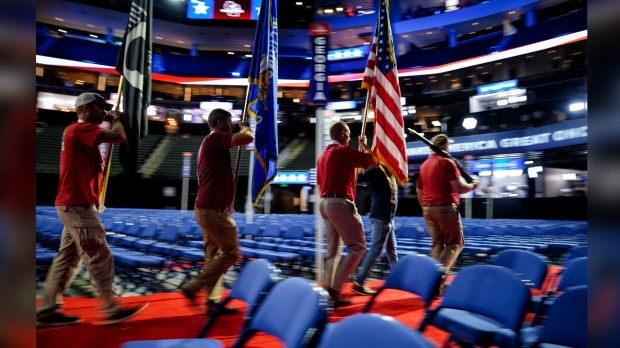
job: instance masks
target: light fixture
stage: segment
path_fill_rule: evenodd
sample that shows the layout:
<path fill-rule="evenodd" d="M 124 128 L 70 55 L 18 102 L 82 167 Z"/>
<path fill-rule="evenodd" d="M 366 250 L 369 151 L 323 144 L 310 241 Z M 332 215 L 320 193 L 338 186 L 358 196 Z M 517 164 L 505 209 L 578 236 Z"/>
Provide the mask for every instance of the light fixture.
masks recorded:
<path fill-rule="evenodd" d="M 529 170 L 528 171 L 528 177 L 530 178 L 534 178 L 538 177 L 538 176 L 537 172 Z"/>
<path fill-rule="evenodd" d="M 586 108 L 586 104 L 581 102 L 579 103 L 574 103 L 569 105 L 569 111 L 574 112 L 583 110 Z"/>
<path fill-rule="evenodd" d="M 527 160 L 529 161 L 526 161 L 523 163 L 527 165 L 528 164 L 533 164 L 534 162 L 535 161 Z"/>
<path fill-rule="evenodd" d="M 565 173 L 567 174 L 562 174 L 562 179 L 565 180 L 577 180 L 576 174 L 574 173 Z"/>
<path fill-rule="evenodd" d="M 439 121 L 435 121 L 437 120 L 431 122 L 433 126 L 438 127 L 442 126 L 441 125 L 441 122 Z"/>
<path fill-rule="evenodd" d="M 490 171 L 480 171 L 478 174 L 478 176 L 491 176 L 492 174 L 492 172 Z"/>
<path fill-rule="evenodd" d="M 464 119 L 462 124 L 465 129 L 473 129 L 475 128 L 477 124 L 477 120 L 476 119 L 471 117 L 468 117 Z"/>
<path fill-rule="evenodd" d="M 541 172 L 543 171 L 543 167 L 541 166 L 534 166 L 536 167 L 532 167 L 528 168 L 528 171 Z"/>
<path fill-rule="evenodd" d="M 504 106 L 508 104 L 508 100 L 504 99 L 500 99 L 502 100 L 497 100 L 497 106 Z"/>
<path fill-rule="evenodd" d="M 523 170 L 519 169 L 515 169 L 517 170 L 507 170 L 507 172 L 508 176 L 513 177 L 517 177 L 523 174 Z"/>
<path fill-rule="evenodd" d="M 192 115 L 190 114 L 184 114 L 183 118 L 185 122 L 186 121 L 191 121 L 192 119 Z"/>

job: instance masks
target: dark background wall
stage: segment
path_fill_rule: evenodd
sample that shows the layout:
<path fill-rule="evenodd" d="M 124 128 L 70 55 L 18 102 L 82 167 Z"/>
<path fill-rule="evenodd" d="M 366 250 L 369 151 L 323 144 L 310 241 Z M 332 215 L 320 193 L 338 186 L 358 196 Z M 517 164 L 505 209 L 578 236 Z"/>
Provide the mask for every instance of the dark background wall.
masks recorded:
<path fill-rule="evenodd" d="M 182 178 L 163 180 L 137 178 L 134 183 L 129 183 L 120 178 L 110 178 L 105 205 L 109 207 L 145 208 L 160 209 L 181 209 Z M 587 220 L 587 197 L 550 197 L 548 198 L 502 198 L 493 200 L 493 218 L 522 219 L 575 220 Z M 299 197 L 299 191 L 302 185 L 291 185 L 285 188 L 272 187 L 273 200 L 271 206 L 271 213 L 290 214 L 300 214 L 299 205 L 294 204 L 295 198 Z M 53 205 L 58 184 L 58 174 L 37 173 L 37 205 Z M 422 216 L 422 211 L 416 198 L 400 198 L 397 211 L 397 216 Z M 239 176 L 234 209 L 240 212 L 245 210 L 245 197 L 247 193 L 247 176 Z M 360 214 L 367 214 L 370 208 L 370 198 L 366 188 L 359 188 L 356 199 L 356 203 Z M 472 198 L 472 218 L 486 218 L 487 198 Z M 197 186 L 197 180 L 190 180 L 189 186 L 188 209 L 193 209 L 196 196 Z M 176 197 L 164 197 L 162 193 L 165 187 L 176 187 Z M 313 204 L 310 202 L 308 213 L 313 213 Z M 460 208 L 462 216 L 464 216 L 464 204 Z"/>

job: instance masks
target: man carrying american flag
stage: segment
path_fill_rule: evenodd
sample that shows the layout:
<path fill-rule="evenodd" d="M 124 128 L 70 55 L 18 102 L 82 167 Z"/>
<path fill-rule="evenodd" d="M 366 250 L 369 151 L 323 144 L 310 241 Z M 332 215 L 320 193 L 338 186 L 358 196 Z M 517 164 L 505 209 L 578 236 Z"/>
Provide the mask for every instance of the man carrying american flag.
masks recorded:
<path fill-rule="evenodd" d="M 392 267 L 398 260 L 397 248 L 394 230 L 394 220 L 397 204 L 397 183 L 402 185 L 408 180 L 407 173 L 407 159 L 405 151 L 403 118 L 401 113 L 400 98 L 400 92 L 387 7 L 387 0 L 382 0 L 380 6 L 372 47 L 364 74 L 362 87 L 368 89 L 370 106 L 375 112 L 374 140 L 372 150 L 377 159 L 377 166 L 370 168 L 363 173 L 370 192 L 372 201 L 369 217 L 372 225 L 371 246 L 362 259 L 361 266 L 353 280 L 352 292 L 359 295 L 370 296 L 377 292 L 365 286 L 366 279 L 371 268 L 375 263 L 385 244 L 387 257 Z"/>

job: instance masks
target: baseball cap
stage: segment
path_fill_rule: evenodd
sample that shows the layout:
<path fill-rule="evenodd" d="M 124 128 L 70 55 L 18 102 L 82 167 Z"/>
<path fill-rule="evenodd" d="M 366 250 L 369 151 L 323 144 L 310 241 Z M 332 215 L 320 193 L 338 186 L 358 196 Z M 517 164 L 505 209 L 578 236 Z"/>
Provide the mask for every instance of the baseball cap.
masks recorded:
<path fill-rule="evenodd" d="M 106 111 L 107 110 L 111 110 L 112 106 L 111 104 L 108 104 L 106 100 L 100 95 L 96 93 L 81 93 L 77 98 L 75 102 L 75 107 L 77 107 L 95 102 L 97 104 L 104 107 Z"/>
<path fill-rule="evenodd" d="M 452 143 L 455 141 L 451 139 L 450 139 L 444 134 L 438 134 L 431 139 L 431 141 L 435 146 L 440 147 L 441 147 L 447 143 Z"/>

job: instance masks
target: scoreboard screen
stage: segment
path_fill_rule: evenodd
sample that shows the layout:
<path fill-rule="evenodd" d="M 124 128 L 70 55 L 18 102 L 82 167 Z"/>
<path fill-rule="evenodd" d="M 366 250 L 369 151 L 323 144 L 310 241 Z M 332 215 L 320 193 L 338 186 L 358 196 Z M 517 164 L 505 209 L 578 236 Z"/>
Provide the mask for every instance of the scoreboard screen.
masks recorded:
<path fill-rule="evenodd" d="M 230 20 L 257 20 L 260 10 L 261 0 L 189 0 L 187 10 L 187 18 L 192 19 L 207 19 Z"/>

